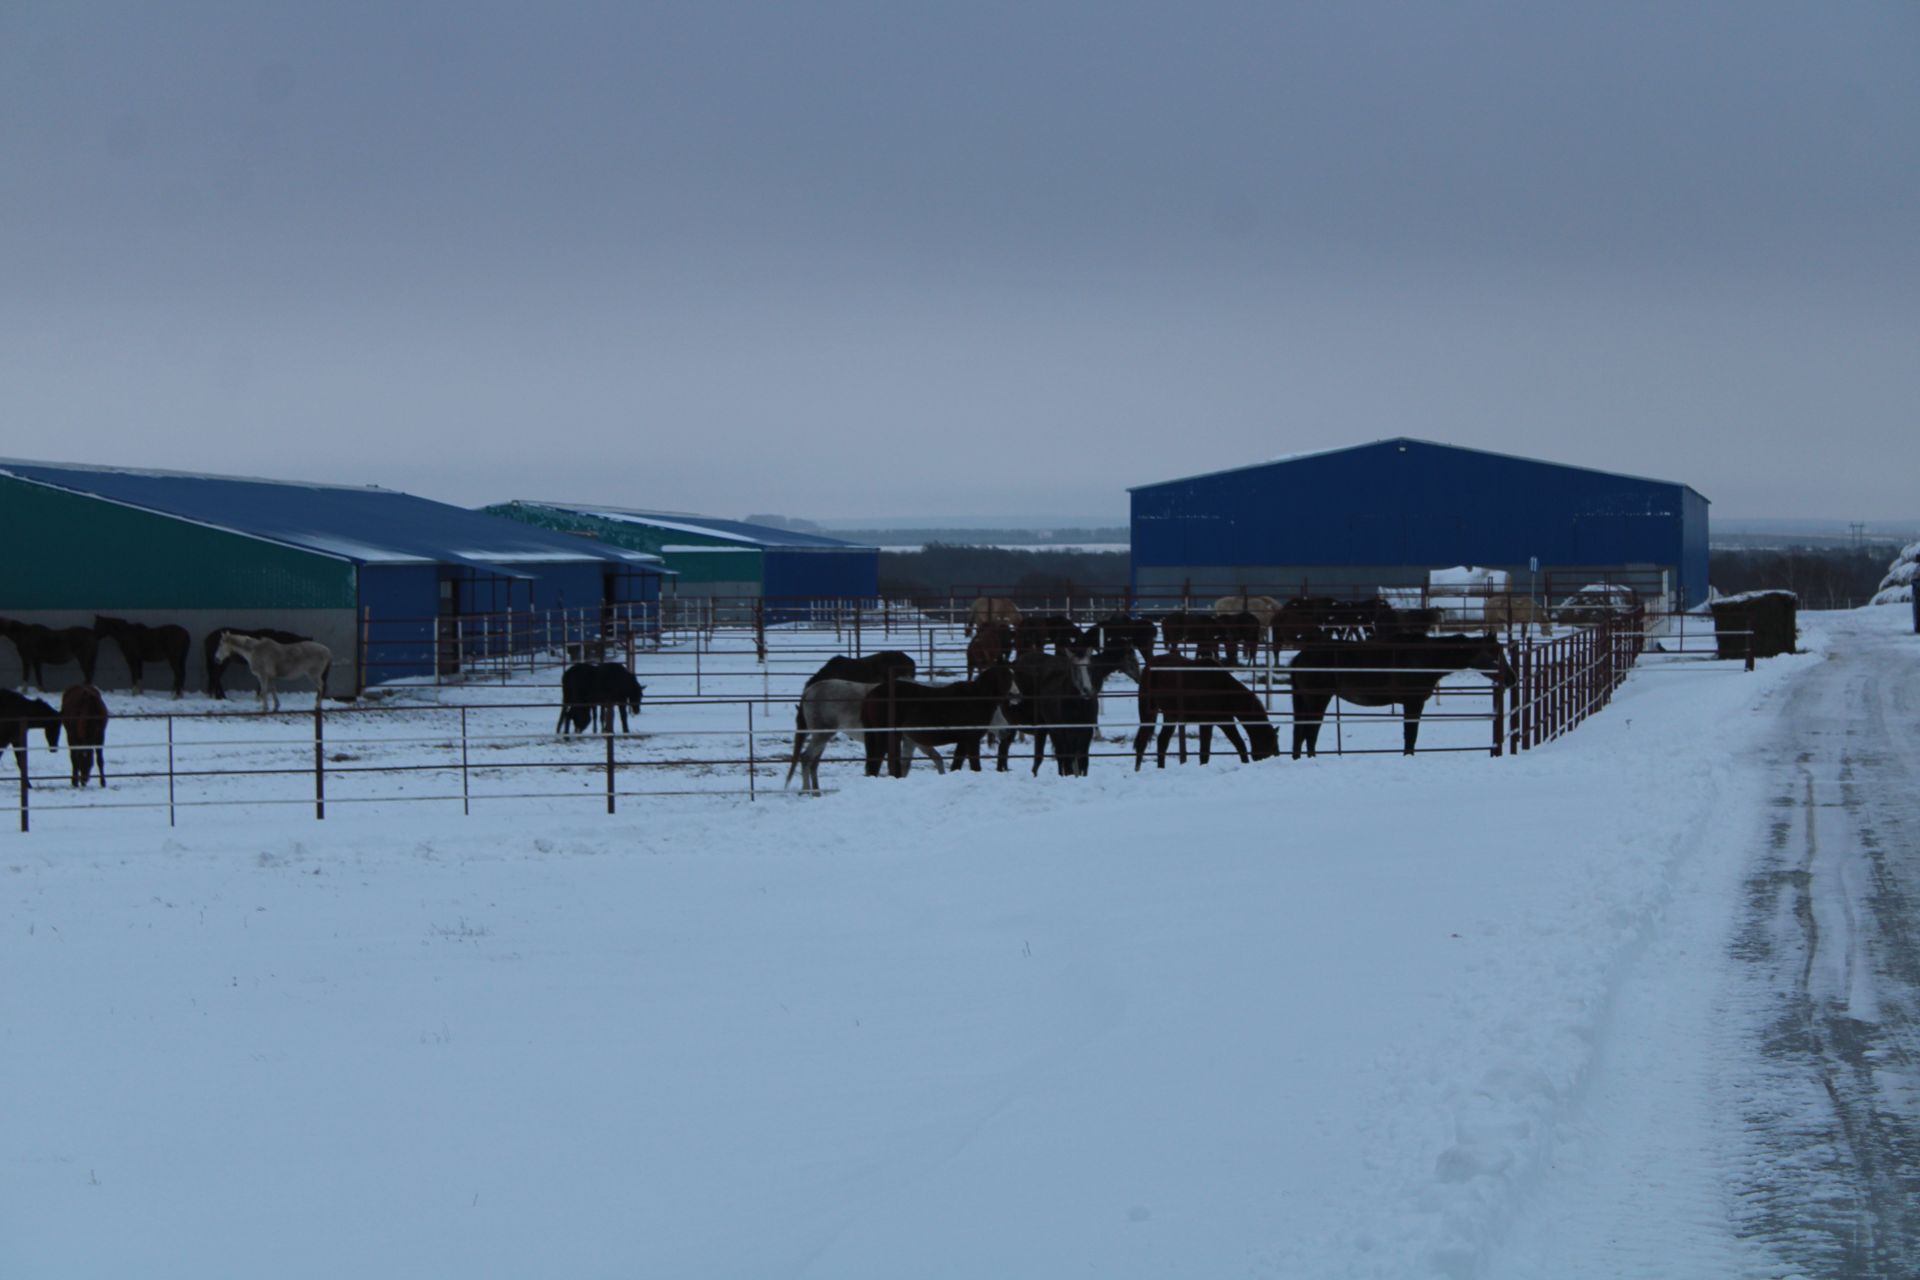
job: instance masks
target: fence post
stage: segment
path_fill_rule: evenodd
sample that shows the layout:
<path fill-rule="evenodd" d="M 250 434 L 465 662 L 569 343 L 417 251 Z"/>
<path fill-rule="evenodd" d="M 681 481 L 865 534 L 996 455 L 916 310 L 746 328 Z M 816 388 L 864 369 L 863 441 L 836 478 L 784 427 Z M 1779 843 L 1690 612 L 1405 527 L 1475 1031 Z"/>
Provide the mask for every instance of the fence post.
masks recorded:
<path fill-rule="evenodd" d="M 170 713 L 166 717 L 167 739 L 167 774 L 169 827 L 175 826 L 175 783 L 174 760 L 174 716 Z"/>
<path fill-rule="evenodd" d="M 17 756 L 19 767 L 19 822 L 21 833 L 30 832 L 29 807 L 29 762 L 31 751 L 25 744 L 27 740 L 24 735 L 30 731 L 23 720 L 22 724 L 23 744 Z"/>
<path fill-rule="evenodd" d="M 468 732 L 468 707 L 462 704 L 460 712 L 461 754 L 461 772 L 463 816 L 470 816 L 469 763 Z"/>
<path fill-rule="evenodd" d="M 1506 730 L 1505 701 L 1505 686 L 1496 680 L 1493 684 L 1493 717 L 1492 744 L 1490 754 L 1495 757 L 1500 757 L 1503 753 L 1504 741 Z"/>
<path fill-rule="evenodd" d="M 314 712 L 314 755 L 316 820 L 323 820 L 325 816 L 323 710 L 317 694 Z"/>
<path fill-rule="evenodd" d="M 754 710 L 752 702 L 747 702 L 746 707 L 747 713 L 749 781 L 750 802 L 757 799 L 756 780 L 755 774 L 756 762 L 754 739 Z"/>
<path fill-rule="evenodd" d="M 616 812 L 615 785 L 615 747 L 611 721 L 609 717 L 603 727 L 606 747 L 606 798 L 607 812 L 610 816 Z"/>

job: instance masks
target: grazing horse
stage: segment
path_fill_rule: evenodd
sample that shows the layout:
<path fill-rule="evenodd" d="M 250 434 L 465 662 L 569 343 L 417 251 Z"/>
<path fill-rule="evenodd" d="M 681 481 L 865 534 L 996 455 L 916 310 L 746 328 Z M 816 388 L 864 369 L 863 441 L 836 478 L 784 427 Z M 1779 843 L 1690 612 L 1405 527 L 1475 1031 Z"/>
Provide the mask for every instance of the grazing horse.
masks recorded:
<path fill-rule="evenodd" d="M 1515 677 L 1500 643 L 1492 636 L 1452 635 L 1403 635 L 1381 642 L 1332 641 L 1302 648 L 1290 665 L 1294 758 L 1316 754 L 1317 738 L 1328 705 L 1335 696 L 1362 707 L 1402 707 L 1404 753 L 1413 755 L 1423 708 L 1443 678 L 1454 671 L 1479 670 L 1503 687 L 1512 685 Z"/>
<path fill-rule="evenodd" d="M 968 643 L 966 653 L 967 670 L 969 679 L 978 672 L 1006 659 L 1014 652 L 1015 630 L 1003 624 L 987 624 L 976 630 Z"/>
<path fill-rule="evenodd" d="M 836 735 L 843 733 L 856 740 L 864 740 L 863 707 L 867 696 L 879 687 L 878 682 L 826 679 L 808 683 L 799 701 L 794 742 L 784 786 L 790 784 L 796 767 L 801 771 L 803 793 L 819 793 L 818 765 L 826 749 Z"/>
<path fill-rule="evenodd" d="M 216 661 L 223 661 L 231 654 L 237 654 L 246 661 L 259 686 L 259 699 L 262 711 L 267 710 L 270 696 L 272 711 L 280 710 L 277 681 L 293 677 L 312 679 L 316 687 L 316 709 L 326 694 L 326 683 L 331 664 L 331 651 L 318 641 L 304 641 L 286 645 L 268 638 L 245 636 L 229 632 L 223 636 L 216 648 Z"/>
<path fill-rule="evenodd" d="M 1022 616 L 1020 608 L 1011 600 L 1003 597 L 981 597 L 974 598 L 969 608 L 969 616 L 963 632 L 970 637 L 979 627 L 986 625 L 1017 626 Z"/>
<path fill-rule="evenodd" d="M 98 639 L 90 628 L 79 626 L 50 628 L 41 624 L 0 619 L 0 630 L 14 645 L 19 655 L 24 682 L 30 681 L 33 686 L 46 690 L 43 665 L 76 662 L 81 669 L 83 680 L 88 683 L 93 682 L 97 656 Z"/>
<path fill-rule="evenodd" d="M 1213 728 L 1219 727 L 1245 763 L 1278 755 L 1278 735 L 1258 697 L 1228 671 L 1209 661 L 1185 659 L 1177 655 L 1162 655 L 1147 665 L 1140 682 L 1138 698 L 1140 726 L 1134 741 L 1137 771 L 1142 767 L 1145 750 L 1158 720 L 1165 719 L 1158 740 L 1157 766 L 1164 769 L 1169 742 L 1177 728 L 1190 724 L 1200 726 L 1200 764 L 1209 763 Z M 1236 723 L 1245 727 L 1247 738 L 1244 742 Z M 1180 759 L 1186 760 L 1183 740 Z"/>
<path fill-rule="evenodd" d="M 645 688 L 622 663 L 578 663 L 565 670 L 562 679 L 562 705 L 555 732 L 585 733 L 590 729 L 611 734 L 617 709 L 621 732 L 630 732 L 628 715 L 640 713 Z"/>
<path fill-rule="evenodd" d="M 953 745 L 955 771 L 964 763 L 978 772 L 981 741 L 1001 708 L 1020 701 L 1011 668 L 1004 664 L 990 668 L 973 680 L 941 686 L 931 686 L 901 680 L 868 692 L 862 707 L 867 776 L 878 776 L 883 758 L 892 777 L 905 777 L 909 763 L 901 740 L 931 757 L 938 772 L 946 772 L 936 747 Z"/>
<path fill-rule="evenodd" d="M 113 639 L 122 653 L 131 678 L 133 693 L 141 693 L 145 660 L 164 660 L 174 675 L 173 694 L 176 699 L 183 695 L 187 658 L 191 648 L 191 636 L 184 627 L 172 624 L 153 626 L 96 614 L 93 630 L 100 640 Z"/>
<path fill-rule="evenodd" d="M 213 698 L 225 700 L 224 676 L 229 664 L 237 659 L 234 654 L 225 659 L 216 659 L 215 654 L 222 636 L 229 633 L 252 637 L 271 639 L 283 644 L 293 644 L 309 641 L 311 637 L 273 628 L 218 627 L 206 634 L 203 643 L 206 677 L 206 691 Z"/>
<path fill-rule="evenodd" d="M 69 742 L 72 787 L 86 787 L 97 761 L 100 785 L 105 788 L 107 784 L 104 757 L 104 743 L 109 715 L 99 690 L 92 685 L 77 685 L 68 688 L 63 695 L 59 714 Z"/>
<path fill-rule="evenodd" d="M 44 700 L 27 698 L 11 690 L 0 689 L 0 750 L 10 746 L 14 749 L 17 768 L 24 779 L 27 775 L 27 741 L 31 730 L 38 727 L 44 732 L 49 750 L 58 750 L 62 726 L 59 713 Z"/>

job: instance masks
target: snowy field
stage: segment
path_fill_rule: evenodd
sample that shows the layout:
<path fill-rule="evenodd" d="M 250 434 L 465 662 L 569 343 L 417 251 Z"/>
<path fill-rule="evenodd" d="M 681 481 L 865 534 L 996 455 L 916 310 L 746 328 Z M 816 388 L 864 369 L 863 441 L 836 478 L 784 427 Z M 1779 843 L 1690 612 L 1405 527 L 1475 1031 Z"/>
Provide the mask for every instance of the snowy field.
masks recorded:
<path fill-rule="evenodd" d="M 434 794 L 432 803 L 335 806 L 313 821 L 310 775 L 214 781 L 228 800 L 279 786 L 308 805 L 148 809 L 159 781 L 116 783 L 81 812 L 63 786 L 36 793 L 34 834 L 0 831 L 0 1276 L 1472 1276 L 1514 1274 L 1513 1240 L 1555 1270 L 1527 1215 L 1590 1114 L 1595 1064 L 1618 1050 L 1624 983 L 1662 935 L 1676 886 L 1738 873 L 1766 820 L 1767 780 L 1743 755 L 1782 689 L 1821 658 L 1832 626 L 1894 627 L 1897 609 L 1802 617 L 1805 653 L 1759 666 L 1652 658 L 1596 719 L 1522 757 L 1369 755 L 1147 769 L 1098 758 L 1088 780 L 987 774 L 866 781 L 841 750 L 818 800 L 778 791 L 784 764 L 764 764 L 751 802 L 740 766 L 662 768 L 632 787 L 707 794 L 629 796 L 607 817 L 589 743 L 556 743 L 550 709 L 473 706 L 528 700 L 527 688 L 406 693 L 435 717 L 485 722 L 495 759 L 549 759 L 560 768 L 494 777 L 500 795 L 461 817 L 457 773 L 329 779 L 329 798 Z M 742 685 L 736 705 L 673 706 L 688 655 L 645 659 L 649 704 L 622 760 L 739 754 L 749 698 L 782 692 L 743 657 L 706 656 Z M 311 763 L 311 716 L 174 724 L 183 756 Z M 378 762 L 455 749 L 456 728 L 330 716 L 328 750 Z M 1682 1243 L 1673 1274 L 1784 1274 L 1731 1239 Z M 792 712 L 774 699 L 755 712 L 770 757 L 784 752 Z M 1421 740 L 1482 744 L 1485 723 L 1429 724 Z M 1129 728 L 1131 684 L 1116 677 L 1106 736 Z M 131 719 L 108 760 L 138 770 Z M 1483 713 L 1485 680 L 1461 676 L 1461 703 Z"/>

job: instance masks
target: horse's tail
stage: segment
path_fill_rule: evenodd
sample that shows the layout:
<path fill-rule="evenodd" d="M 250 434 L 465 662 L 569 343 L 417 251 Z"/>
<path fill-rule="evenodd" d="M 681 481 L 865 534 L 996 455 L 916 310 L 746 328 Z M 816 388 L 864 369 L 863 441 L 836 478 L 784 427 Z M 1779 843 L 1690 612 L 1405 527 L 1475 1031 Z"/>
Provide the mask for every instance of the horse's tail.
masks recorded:
<path fill-rule="evenodd" d="M 317 683 L 318 687 L 317 699 L 324 699 L 327 695 L 327 687 L 332 663 L 330 657 L 320 670 Z"/>
<path fill-rule="evenodd" d="M 804 715 L 802 706 L 796 702 L 796 723 L 794 740 L 790 758 L 789 769 L 783 782 L 783 789 L 789 785 L 800 760 L 804 731 Z"/>

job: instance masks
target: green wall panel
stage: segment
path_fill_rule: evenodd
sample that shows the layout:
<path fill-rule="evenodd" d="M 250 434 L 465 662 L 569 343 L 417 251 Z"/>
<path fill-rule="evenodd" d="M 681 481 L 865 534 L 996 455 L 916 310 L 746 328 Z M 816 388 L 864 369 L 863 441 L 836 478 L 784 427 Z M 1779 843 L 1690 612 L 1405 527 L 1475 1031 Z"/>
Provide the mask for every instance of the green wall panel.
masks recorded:
<path fill-rule="evenodd" d="M 14 551 L 0 566 L 0 614 L 30 610 L 65 609 L 96 610 L 186 608 L 355 608 L 355 569 L 351 563 L 28 482 L 0 476 L 0 543 Z"/>

